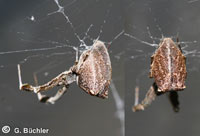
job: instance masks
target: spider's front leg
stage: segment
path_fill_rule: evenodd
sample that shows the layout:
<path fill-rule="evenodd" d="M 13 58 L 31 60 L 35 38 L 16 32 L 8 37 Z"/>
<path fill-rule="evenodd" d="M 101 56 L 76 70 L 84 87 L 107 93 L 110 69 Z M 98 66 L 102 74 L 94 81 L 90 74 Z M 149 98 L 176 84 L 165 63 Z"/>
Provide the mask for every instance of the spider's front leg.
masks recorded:
<path fill-rule="evenodd" d="M 134 112 L 143 110 L 149 105 L 150 105 L 157 95 L 156 93 L 157 87 L 155 83 L 150 87 L 150 88 L 147 93 L 144 99 L 141 103 L 137 103 L 139 102 L 139 87 L 136 87 L 135 90 L 135 104 L 132 108 L 132 109 Z"/>
<path fill-rule="evenodd" d="M 72 82 L 70 78 L 70 80 L 66 78 L 70 77 L 70 75 L 73 76 L 73 71 L 72 73 L 71 68 L 69 71 L 65 71 L 60 74 L 56 77 L 54 78 L 50 81 L 43 85 L 37 86 L 33 86 L 29 84 L 25 83 L 26 84 L 22 84 L 21 71 L 20 66 L 18 63 L 18 68 L 19 84 L 19 89 L 21 90 L 30 91 L 36 93 L 49 90 L 50 89 L 58 85 L 63 85 L 63 84 L 67 85 L 74 81 L 72 78 L 73 81 Z"/>
<path fill-rule="evenodd" d="M 30 85 L 26 83 L 27 84 L 22 84 L 21 72 L 20 65 L 18 65 L 18 69 L 19 83 L 19 89 L 21 90 L 30 91 L 36 93 L 37 93 L 38 99 L 42 102 L 54 104 L 66 91 L 69 85 L 75 81 L 76 75 L 74 74 L 72 68 L 73 70 L 74 66 L 68 71 L 65 71 L 60 74 L 47 83 L 43 85 L 37 86 L 39 85 L 34 86 Z M 43 91 L 47 91 L 47 90 L 59 85 L 63 85 L 64 86 L 60 89 L 58 91 L 55 96 L 51 97 L 43 95 L 39 92 Z M 34 75 L 34 76 L 35 81 L 37 85 L 37 82 L 36 75 Z"/>
<path fill-rule="evenodd" d="M 67 90 L 68 86 L 69 85 L 63 85 L 65 86 L 58 90 L 58 91 L 55 96 L 48 96 L 44 95 L 39 92 L 37 94 L 38 100 L 41 102 L 45 103 L 49 103 L 54 104 L 57 100 L 61 98 L 61 95 L 62 97 Z M 35 72 L 33 75 L 36 87 L 37 85 L 38 87 L 38 82 L 37 77 Z M 69 78 L 68 80 L 70 80 Z"/>

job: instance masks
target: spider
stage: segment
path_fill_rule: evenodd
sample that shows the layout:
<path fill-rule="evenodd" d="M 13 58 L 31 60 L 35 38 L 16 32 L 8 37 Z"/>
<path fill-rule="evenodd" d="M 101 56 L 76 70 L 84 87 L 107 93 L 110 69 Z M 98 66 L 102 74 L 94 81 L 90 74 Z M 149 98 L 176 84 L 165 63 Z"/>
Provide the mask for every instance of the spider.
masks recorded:
<path fill-rule="evenodd" d="M 65 93 L 68 88 L 70 84 L 76 81 L 80 88 L 81 88 L 90 95 L 95 96 L 102 98 L 108 98 L 108 91 L 111 80 L 111 75 L 112 71 L 110 59 L 108 52 L 106 47 L 102 41 L 96 40 L 91 48 L 83 52 L 78 61 L 78 51 L 77 49 L 76 56 L 76 60 L 74 65 L 68 70 L 63 72 L 45 84 L 37 86 L 33 86 L 27 83 L 23 84 L 22 85 L 21 71 L 19 63 L 18 65 L 19 87 L 20 90 L 23 90 L 36 93 L 40 102 L 49 103 L 53 104 Z M 51 97 L 40 94 L 42 92 L 46 91 L 56 86 L 64 86 L 55 94 L 56 95 Z"/>
<path fill-rule="evenodd" d="M 186 67 L 186 58 L 183 54 L 180 46 L 178 38 L 177 39 L 177 44 L 175 44 L 171 38 L 163 38 L 159 45 L 159 47 L 151 57 L 151 63 L 150 78 L 154 78 L 156 80 L 155 81 L 147 93 L 144 100 L 139 104 L 138 103 L 139 99 L 138 98 L 139 89 L 140 88 L 136 87 L 135 91 L 135 106 L 133 106 L 133 111 L 136 111 L 143 110 L 154 100 L 156 96 L 169 92 L 169 98 L 173 107 L 174 111 L 177 112 L 179 111 L 179 106 L 178 95 L 177 91 L 180 91 L 186 88 L 185 83 L 186 78 L 187 74 Z"/>

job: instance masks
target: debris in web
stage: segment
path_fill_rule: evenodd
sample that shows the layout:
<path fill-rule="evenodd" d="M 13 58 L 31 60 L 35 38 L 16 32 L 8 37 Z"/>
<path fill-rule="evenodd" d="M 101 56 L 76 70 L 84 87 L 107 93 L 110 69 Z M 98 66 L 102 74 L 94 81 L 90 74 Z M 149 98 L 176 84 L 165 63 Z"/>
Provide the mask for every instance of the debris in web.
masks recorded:
<path fill-rule="evenodd" d="M 35 22 L 36 21 L 34 16 L 32 15 L 31 17 L 27 17 L 28 19 L 29 20 Z"/>

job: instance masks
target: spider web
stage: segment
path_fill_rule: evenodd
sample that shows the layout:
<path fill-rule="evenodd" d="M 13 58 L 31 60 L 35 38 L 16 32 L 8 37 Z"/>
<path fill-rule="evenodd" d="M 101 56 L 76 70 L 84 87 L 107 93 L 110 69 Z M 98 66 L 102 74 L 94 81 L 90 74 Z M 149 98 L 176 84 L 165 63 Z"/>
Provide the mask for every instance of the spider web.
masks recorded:
<path fill-rule="evenodd" d="M 112 18 L 112 11 L 113 7 L 112 2 L 102 2 L 96 1 L 82 2 L 75 0 L 68 1 L 54 0 L 47 0 L 35 5 L 27 17 L 17 20 L 11 27 L 9 31 L 15 34 L 17 43 L 17 46 L 9 46 L 1 50 L 0 53 L 1 58 L 0 65 L 0 69 L 2 72 L 10 68 L 16 68 L 17 63 L 18 64 L 22 65 L 22 77 L 26 74 L 25 72 L 29 71 L 28 65 L 31 65 L 33 69 L 29 72 L 37 73 L 39 79 L 42 77 L 53 77 L 51 74 L 51 70 L 55 69 L 59 69 L 58 71 L 62 72 L 63 68 L 59 68 L 68 62 L 69 62 L 65 68 L 72 66 L 75 60 L 75 54 L 78 48 L 79 55 L 84 51 L 90 48 L 95 40 L 100 40 L 104 42 L 109 49 L 109 53 L 115 57 L 113 58 L 117 61 L 121 59 L 121 55 L 123 55 L 123 51 L 119 50 L 116 50 L 114 43 L 121 40 L 119 39 L 124 35 L 124 31 L 122 27 L 111 32 L 109 32 L 108 28 L 112 23 L 110 18 Z M 112 86 L 111 91 L 113 94 L 113 102 L 115 103 L 117 111 L 114 111 L 121 123 L 121 132 L 116 135 L 124 135 L 123 122 L 124 115 L 122 105 L 123 101 L 120 97 L 114 84 L 112 81 Z M 97 16 L 93 15 L 94 20 L 87 18 L 86 14 L 90 14 L 87 10 L 89 4 L 97 5 L 100 4 L 99 8 L 103 5 L 106 5 L 105 3 L 109 3 L 107 5 L 102 12 L 100 9 L 96 10 L 103 13 L 97 13 Z M 76 17 L 80 17 L 84 16 L 86 19 L 80 20 Z M 119 16 L 118 20 L 122 20 Z M 11 58 L 9 60 L 4 58 Z M 27 82 L 33 82 L 28 80 Z M 29 74 L 30 77 L 32 74 Z M 115 78 L 113 75 L 113 79 Z M 121 104 L 117 103 L 121 102 Z M 3 85 L 7 86 L 6 84 Z"/>
<path fill-rule="evenodd" d="M 82 32 L 83 38 L 82 38 L 77 34 L 76 29 L 73 25 L 69 18 L 66 14 L 65 12 L 65 8 L 66 8 L 75 2 L 77 1 L 75 0 L 74 0 L 68 4 L 63 6 L 61 6 L 58 0 L 54 0 L 54 1 L 57 6 L 58 10 L 48 13 L 45 18 L 39 19 L 37 20 L 32 14 L 30 17 L 26 17 L 22 22 L 22 23 L 27 21 L 29 20 L 33 23 L 37 23 L 36 25 L 47 19 L 48 17 L 53 15 L 56 14 L 62 14 L 66 21 L 66 24 L 69 24 L 71 29 L 72 29 L 72 35 L 74 35 L 77 39 L 79 43 L 79 46 L 75 45 L 72 45 L 68 44 L 68 39 L 63 39 L 65 40 L 63 43 L 59 41 L 46 40 L 39 38 L 36 39 L 37 41 L 28 40 L 23 38 L 20 38 L 21 41 L 26 43 L 39 44 L 47 44 L 56 45 L 52 47 L 39 48 L 27 49 L 10 51 L 6 51 L 0 52 L 0 55 L 12 54 L 19 53 L 25 53 L 42 51 L 55 50 L 59 49 L 60 48 L 70 48 L 76 51 L 78 47 L 79 49 L 80 54 L 81 53 L 85 50 L 89 49 L 92 45 L 93 41 L 97 40 L 101 40 L 101 35 L 103 32 L 103 27 L 106 23 L 106 20 L 102 20 L 103 24 L 100 25 L 100 28 L 98 36 L 95 38 L 94 38 L 88 34 L 94 25 L 92 24 L 90 24 L 85 32 Z M 115 33 L 117 34 L 109 41 L 103 41 L 105 44 L 110 45 L 121 36 L 124 34 L 124 30 L 122 29 L 119 33 Z M 33 57 L 39 57 L 39 55 L 32 55 L 34 56 L 29 56 L 27 57 L 23 60 L 19 62 L 20 64 L 23 63 L 29 59 Z M 56 55 L 62 55 L 66 53 L 51 53 L 50 55 L 46 55 L 46 57 L 50 57 Z M 17 31 L 16 33 L 25 37 L 26 33 L 25 32 Z M 106 12 L 105 19 L 109 14 L 109 8 Z M 86 41 L 89 40 L 90 45 L 87 45 Z M 1 65 L 1 68 L 3 68 L 7 65 Z M 55 29 L 59 29 L 57 26 Z"/>

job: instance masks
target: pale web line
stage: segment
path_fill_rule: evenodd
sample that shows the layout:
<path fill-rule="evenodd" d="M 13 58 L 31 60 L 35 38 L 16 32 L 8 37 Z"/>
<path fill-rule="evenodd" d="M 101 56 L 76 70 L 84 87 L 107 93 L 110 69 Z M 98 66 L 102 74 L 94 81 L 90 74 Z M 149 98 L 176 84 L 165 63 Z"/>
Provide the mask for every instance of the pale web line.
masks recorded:
<path fill-rule="evenodd" d="M 124 106 L 124 102 L 120 97 L 113 81 L 111 79 L 110 89 L 111 87 L 112 94 L 115 101 L 116 111 L 117 109 L 116 114 L 117 118 L 120 120 L 121 126 L 121 136 L 124 136 L 125 134 L 125 123 L 124 125 L 125 119 Z"/>

